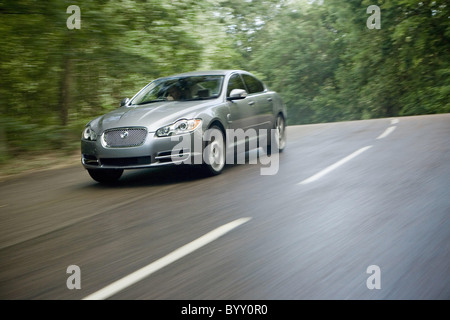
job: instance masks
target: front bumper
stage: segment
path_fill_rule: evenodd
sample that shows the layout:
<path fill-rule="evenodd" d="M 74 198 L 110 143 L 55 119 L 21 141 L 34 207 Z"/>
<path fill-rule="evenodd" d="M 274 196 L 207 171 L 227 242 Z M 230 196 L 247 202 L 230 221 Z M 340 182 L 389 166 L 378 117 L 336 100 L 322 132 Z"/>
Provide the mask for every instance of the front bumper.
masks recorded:
<path fill-rule="evenodd" d="M 100 137 L 95 141 L 81 140 L 81 161 L 83 166 L 87 169 L 132 169 L 145 168 L 178 164 L 201 164 L 203 147 L 201 131 L 198 130 L 191 133 L 187 134 L 170 137 L 156 137 L 154 132 L 149 132 L 143 144 L 139 146 L 129 147 L 107 147 L 101 144 Z"/>

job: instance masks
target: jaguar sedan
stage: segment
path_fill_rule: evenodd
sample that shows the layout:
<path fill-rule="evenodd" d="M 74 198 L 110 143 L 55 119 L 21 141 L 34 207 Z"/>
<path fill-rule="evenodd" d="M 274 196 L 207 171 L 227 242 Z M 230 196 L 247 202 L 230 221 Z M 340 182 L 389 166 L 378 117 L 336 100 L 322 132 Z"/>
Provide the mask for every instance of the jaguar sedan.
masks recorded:
<path fill-rule="evenodd" d="M 262 148 L 267 154 L 282 151 L 286 144 L 286 109 L 279 95 L 250 73 L 242 70 L 217 70 L 219 71 L 190 72 L 157 79 L 151 82 L 143 88 L 133 97 L 123 99 L 118 108 L 89 122 L 82 133 L 81 146 L 82 164 L 94 180 L 101 183 L 112 183 L 119 179 L 125 169 L 133 169 L 180 164 L 188 164 L 197 165 L 211 175 L 220 174 L 229 159 L 236 160 L 235 152 L 239 146 L 244 145 L 247 152 L 249 148 Z M 230 151 L 235 157 L 228 158 Z"/>

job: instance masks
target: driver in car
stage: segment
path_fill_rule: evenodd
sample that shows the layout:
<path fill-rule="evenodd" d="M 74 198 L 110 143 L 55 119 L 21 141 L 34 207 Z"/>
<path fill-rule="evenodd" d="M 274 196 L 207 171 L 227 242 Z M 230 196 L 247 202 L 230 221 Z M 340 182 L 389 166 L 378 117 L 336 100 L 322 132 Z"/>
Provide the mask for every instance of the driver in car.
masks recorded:
<path fill-rule="evenodd" d="M 181 100 L 182 96 L 182 93 L 180 88 L 175 85 L 173 85 L 168 89 L 168 93 L 167 100 Z"/>

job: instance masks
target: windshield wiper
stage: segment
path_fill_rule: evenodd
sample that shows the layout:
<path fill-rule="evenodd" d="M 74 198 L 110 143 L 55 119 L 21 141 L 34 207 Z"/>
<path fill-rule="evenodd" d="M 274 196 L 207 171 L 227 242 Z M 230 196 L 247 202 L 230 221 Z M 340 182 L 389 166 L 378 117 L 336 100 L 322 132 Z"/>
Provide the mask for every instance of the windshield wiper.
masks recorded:
<path fill-rule="evenodd" d="M 206 100 L 213 99 L 218 97 L 216 94 L 215 96 L 204 97 L 200 97 L 189 99 L 184 100 L 186 101 L 191 101 L 202 100 Z"/>
<path fill-rule="evenodd" d="M 135 105 L 141 105 L 150 103 L 157 102 L 167 101 L 167 99 L 156 99 L 152 100 L 141 102 Z"/>

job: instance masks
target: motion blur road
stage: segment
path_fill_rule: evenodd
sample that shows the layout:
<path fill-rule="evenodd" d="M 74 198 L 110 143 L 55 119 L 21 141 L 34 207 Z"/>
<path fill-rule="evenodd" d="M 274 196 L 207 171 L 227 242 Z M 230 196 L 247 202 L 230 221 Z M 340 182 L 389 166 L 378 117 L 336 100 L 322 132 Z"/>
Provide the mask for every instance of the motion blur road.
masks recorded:
<path fill-rule="evenodd" d="M 181 167 L 150 169 L 142 171 L 127 171 L 116 186 L 103 186 L 94 182 L 79 162 L 68 168 L 36 172 L 0 182 L 0 299 L 190 299 L 258 300 L 345 299 L 450 299 L 450 114 L 435 115 L 296 126 L 288 127 L 288 145 L 280 157 L 280 168 L 276 175 L 260 175 L 261 164 L 228 165 L 220 176 L 203 178 L 197 170 Z M 71 274 L 66 272 L 69 265 L 79 265 L 81 289 L 68 290 L 66 283 Z M 369 290 L 366 283 L 371 274 L 366 271 L 371 264 L 379 267 L 381 288 Z M 122 279 L 119 289 L 109 286 Z M 103 296 L 90 295 L 102 292 Z"/>

